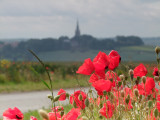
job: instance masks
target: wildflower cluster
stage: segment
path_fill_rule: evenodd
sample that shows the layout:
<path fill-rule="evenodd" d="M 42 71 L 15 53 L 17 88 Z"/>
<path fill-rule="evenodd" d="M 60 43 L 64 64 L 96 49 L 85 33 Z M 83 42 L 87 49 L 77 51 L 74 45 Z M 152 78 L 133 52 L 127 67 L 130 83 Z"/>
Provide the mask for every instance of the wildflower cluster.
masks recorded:
<path fill-rule="evenodd" d="M 122 74 L 118 76 L 115 70 L 119 65 L 121 61 L 121 57 L 117 51 L 113 50 L 108 55 L 103 52 L 99 52 L 97 56 L 93 60 L 93 61 L 89 58 L 85 60 L 83 64 L 81 65 L 77 71 L 77 74 L 90 75 L 89 82 L 91 86 L 88 92 L 86 92 L 81 89 L 76 91 L 72 94 L 67 93 L 64 89 L 60 89 L 57 95 L 53 97 L 53 95 L 48 96 L 54 103 L 58 101 L 63 101 L 68 99 L 70 103 L 73 107 L 68 113 L 64 113 L 64 109 L 63 106 L 54 106 L 49 114 L 43 110 L 39 111 L 40 115 L 46 120 L 96 120 L 103 119 L 123 120 L 121 119 L 130 120 L 156 120 L 160 119 L 160 98 L 159 89 L 156 88 L 156 84 L 159 83 L 159 78 L 160 72 L 158 67 L 154 68 L 153 73 L 154 78 L 152 77 L 148 77 L 147 74 L 148 72 L 145 66 L 141 63 L 136 67 L 132 70 L 130 69 L 127 75 Z M 12 120 L 10 119 L 18 120 L 23 119 L 23 115 L 17 108 L 11 109 L 10 108 L 4 112 L 3 115 L 4 120 Z M 158 55 L 160 51 L 160 49 L 158 46 L 158 51 L 156 48 L 157 57 L 157 61 L 159 61 Z M 32 115 L 31 120 L 37 120 Z"/>

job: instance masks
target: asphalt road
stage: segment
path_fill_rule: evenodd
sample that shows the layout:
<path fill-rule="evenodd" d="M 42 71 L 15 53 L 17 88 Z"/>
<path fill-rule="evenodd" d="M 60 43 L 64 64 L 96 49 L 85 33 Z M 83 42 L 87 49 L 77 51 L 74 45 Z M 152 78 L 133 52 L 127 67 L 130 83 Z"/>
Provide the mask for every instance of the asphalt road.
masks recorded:
<path fill-rule="evenodd" d="M 18 93 L 1 94 L 0 95 L 0 117 L 2 117 L 4 111 L 9 108 L 12 108 L 16 107 L 20 109 L 23 113 L 28 111 L 31 110 L 35 110 L 43 108 L 41 107 L 49 108 L 49 107 L 51 104 L 50 100 L 47 97 L 48 94 L 50 94 L 50 91 L 37 91 L 35 92 Z M 78 90 L 78 88 L 76 89 L 64 89 L 70 94 L 71 94 L 75 91 L 73 90 Z M 54 90 L 54 95 L 57 95 L 58 91 L 59 90 Z M 83 88 L 83 91 L 84 89 L 87 93 L 89 88 Z M 65 101 L 60 104 L 67 104 L 68 102 L 69 101 Z"/>

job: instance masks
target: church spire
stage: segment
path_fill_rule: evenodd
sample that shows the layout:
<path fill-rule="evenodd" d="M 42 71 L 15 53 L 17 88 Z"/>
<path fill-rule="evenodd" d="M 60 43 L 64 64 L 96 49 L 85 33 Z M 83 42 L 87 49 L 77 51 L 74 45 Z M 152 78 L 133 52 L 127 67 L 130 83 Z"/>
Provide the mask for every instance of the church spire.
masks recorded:
<path fill-rule="evenodd" d="M 75 36 L 78 37 L 76 36 L 80 36 L 80 34 L 79 23 L 77 19 L 77 24 L 75 32 Z"/>

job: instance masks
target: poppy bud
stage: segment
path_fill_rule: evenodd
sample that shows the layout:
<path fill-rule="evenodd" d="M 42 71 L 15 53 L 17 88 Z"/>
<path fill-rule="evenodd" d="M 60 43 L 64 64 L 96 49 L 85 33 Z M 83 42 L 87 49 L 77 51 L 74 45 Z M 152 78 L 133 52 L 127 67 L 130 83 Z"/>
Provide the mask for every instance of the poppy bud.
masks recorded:
<path fill-rule="evenodd" d="M 140 84 L 139 83 L 139 80 L 138 79 L 135 81 L 136 85 Z"/>
<path fill-rule="evenodd" d="M 157 81 L 159 81 L 159 76 L 154 76 L 154 80 Z"/>
<path fill-rule="evenodd" d="M 141 95 L 140 95 L 139 98 L 141 101 L 143 96 Z"/>
<path fill-rule="evenodd" d="M 122 83 L 121 81 L 118 81 L 118 85 L 119 87 L 123 84 Z"/>
<path fill-rule="evenodd" d="M 99 118 L 102 119 L 103 119 L 103 116 L 100 115 Z"/>
<path fill-rule="evenodd" d="M 127 97 L 125 100 L 126 104 L 128 104 L 129 103 L 129 99 Z"/>
<path fill-rule="evenodd" d="M 125 80 L 129 79 L 127 78 L 129 77 L 125 76 Z"/>
<path fill-rule="evenodd" d="M 142 76 L 142 78 L 141 78 L 143 83 L 145 84 L 146 80 L 146 76 Z"/>
<path fill-rule="evenodd" d="M 83 98 L 84 97 L 80 94 L 78 98 L 81 102 Z"/>
<path fill-rule="evenodd" d="M 125 79 L 124 75 L 120 75 L 119 78 L 123 81 Z"/>
<path fill-rule="evenodd" d="M 134 94 L 137 98 L 139 96 L 139 92 L 138 89 L 134 89 Z"/>
<path fill-rule="evenodd" d="M 121 96 L 124 97 L 124 91 L 121 91 Z"/>
<path fill-rule="evenodd" d="M 41 117 L 46 120 L 49 120 L 49 117 L 47 112 L 41 109 L 38 111 Z"/>
<path fill-rule="evenodd" d="M 92 93 L 92 91 L 93 90 L 89 89 L 88 93 Z"/>
<path fill-rule="evenodd" d="M 159 113 L 157 108 L 155 108 L 154 111 L 154 115 L 157 119 L 158 116 L 158 112 Z"/>
<path fill-rule="evenodd" d="M 107 95 L 107 91 L 104 90 L 103 93 L 103 95 L 107 96 L 105 95 Z"/>
<path fill-rule="evenodd" d="M 115 97 L 113 93 L 111 91 L 110 93 L 110 98 L 113 99 Z"/>
<path fill-rule="evenodd" d="M 102 108 L 103 106 L 103 104 L 101 102 L 99 105 L 99 108 Z"/>
<path fill-rule="evenodd" d="M 90 107 L 91 110 L 95 109 L 94 108 L 93 104 L 91 104 Z"/>
<path fill-rule="evenodd" d="M 160 50 L 160 47 L 158 45 L 155 49 L 156 54 L 159 54 Z"/>
<path fill-rule="evenodd" d="M 126 85 L 126 81 L 123 81 L 123 85 L 125 86 Z"/>
<path fill-rule="evenodd" d="M 128 93 L 127 97 L 130 101 L 130 95 Z"/>
<path fill-rule="evenodd" d="M 134 107 L 135 104 L 135 101 L 133 99 L 131 103 Z"/>
<path fill-rule="evenodd" d="M 132 69 L 130 69 L 129 72 L 129 76 L 133 75 L 134 73 Z"/>
<path fill-rule="evenodd" d="M 61 111 L 60 113 L 61 117 L 64 115 L 64 111 Z"/>
<path fill-rule="evenodd" d="M 73 102 L 73 107 L 76 108 L 77 108 L 76 102 L 74 100 Z"/>
<path fill-rule="evenodd" d="M 60 95 L 58 95 L 54 97 L 54 102 L 58 101 L 60 97 Z"/>
<path fill-rule="evenodd" d="M 89 105 L 89 101 L 87 97 L 85 100 L 85 104 L 87 108 Z"/>
<path fill-rule="evenodd" d="M 154 103 L 150 100 L 149 102 L 148 100 L 148 107 L 151 108 L 153 104 Z"/>
<path fill-rule="evenodd" d="M 69 98 L 70 94 L 69 96 L 69 93 L 66 93 L 66 98 Z"/>
<path fill-rule="evenodd" d="M 51 97 L 53 96 L 49 94 L 49 95 L 46 96 L 50 99 L 54 99 Z"/>

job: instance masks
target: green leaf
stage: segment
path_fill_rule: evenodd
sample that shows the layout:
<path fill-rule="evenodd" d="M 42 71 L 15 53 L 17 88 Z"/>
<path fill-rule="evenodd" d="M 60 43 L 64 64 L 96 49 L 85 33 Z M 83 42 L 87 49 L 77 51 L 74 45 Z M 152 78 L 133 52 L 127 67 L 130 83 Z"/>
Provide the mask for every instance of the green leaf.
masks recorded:
<path fill-rule="evenodd" d="M 30 68 L 36 76 L 39 76 L 39 73 L 32 67 L 30 67 Z M 40 77 L 40 79 L 46 86 L 50 91 L 51 89 L 47 83 L 42 79 Z"/>

